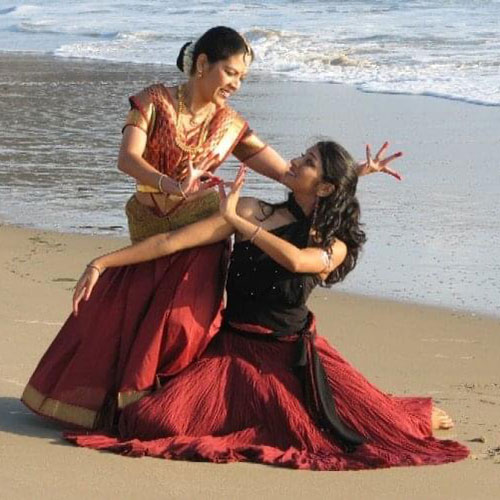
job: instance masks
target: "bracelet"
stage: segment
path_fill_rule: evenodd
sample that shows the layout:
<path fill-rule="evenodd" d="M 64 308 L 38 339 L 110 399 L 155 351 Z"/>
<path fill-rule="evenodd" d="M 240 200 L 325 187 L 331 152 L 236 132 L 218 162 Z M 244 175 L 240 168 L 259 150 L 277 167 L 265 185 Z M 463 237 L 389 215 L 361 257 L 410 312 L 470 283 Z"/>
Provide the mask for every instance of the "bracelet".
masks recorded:
<path fill-rule="evenodd" d="M 89 264 L 85 267 L 89 268 L 94 269 L 98 272 L 99 278 L 101 275 L 101 271 L 97 266 L 92 264 Z"/>
<path fill-rule="evenodd" d="M 159 178 L 158 179 L 158 189 L 160 193 L 165 194 L 162 184 L 162 180 L 165 176 L 164 174 L 160 174 Z"/>
<path fill-rule="evenodd" d="M 329 269 L 331 262 L 329 253 L 325 250 L 323 250 L 321 256 L 321 258 L 323 262 L 324 267 L 321 272 L 325 272 L 328 268 Z"/>
<path fill-rule="evenodd" d="M 182 188 L 181 182 L 179 180 L 177 183 L 177 187 L 183 199 L 187 199 L 187 195 L 186 194 Z"/>
<path fill-rule="evenodd" d="M 260 224 L 253 233 L 249 240 L 249 242 L 253 244 L 259 232 L 262 228 Z"/>

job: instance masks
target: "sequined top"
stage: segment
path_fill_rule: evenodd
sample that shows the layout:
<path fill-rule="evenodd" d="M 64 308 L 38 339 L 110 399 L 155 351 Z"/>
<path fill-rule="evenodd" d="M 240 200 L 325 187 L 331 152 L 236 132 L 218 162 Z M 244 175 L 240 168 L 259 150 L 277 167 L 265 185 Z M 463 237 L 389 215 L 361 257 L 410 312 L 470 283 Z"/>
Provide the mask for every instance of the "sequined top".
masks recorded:
<path fill-rule="evenodd" d="M 300 331 L 306 326 L 309 310 L 305 304 L 314 287 L 321 282 L 318 274 L 294 273 L 281 266 L 256 246 L 248 241 L 235 243 L 231 259 L 226 289 L 228 298 L 225 319 L 230 322 L 234 322 L 260 325 L 276 331 Z M 295 221 L 270 231 L 300 248 L 308 247 L 310 219 L 305 216 L 291 196 L 287 204 L 287 208 L 293 205 L 294 217 L 300 216 Z"/>

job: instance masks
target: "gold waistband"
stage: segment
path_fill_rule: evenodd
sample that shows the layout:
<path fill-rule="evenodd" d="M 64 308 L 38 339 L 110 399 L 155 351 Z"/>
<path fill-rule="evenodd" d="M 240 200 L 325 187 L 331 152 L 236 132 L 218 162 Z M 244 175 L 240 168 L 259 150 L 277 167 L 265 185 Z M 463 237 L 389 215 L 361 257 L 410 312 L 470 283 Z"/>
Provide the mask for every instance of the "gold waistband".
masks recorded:
<path fill-rule="evenodd" d="M 130 236 L 133 243 L 140 241 L 150 236 L 174 230 L 202 219 L 209 216 L 218 211 L 219 205 L 219 195 L 217 191 L 207 190 L 200 193 L 200 197 L 195 199 L 190 199 L 179 205 L 179 201 L 173 201 L 170 196 L 166 198 L 165 202 L 161 206 L 166 208 L 167 212 L 173 209 L 175 209 L 171 215 L 167 216 L 162 216 L 155 214 L 151 208 L 141 204 L 134 195 L 132 196 L 127 203 L 126 207 Z"/>
<path fill-rule="evenodd" d="M 137 184 L 136 186 L 136 190 L 137 192 L 148 193 L 160 194 L 160 192 L 158 188 L 147 185 L 141 184 Z"/>

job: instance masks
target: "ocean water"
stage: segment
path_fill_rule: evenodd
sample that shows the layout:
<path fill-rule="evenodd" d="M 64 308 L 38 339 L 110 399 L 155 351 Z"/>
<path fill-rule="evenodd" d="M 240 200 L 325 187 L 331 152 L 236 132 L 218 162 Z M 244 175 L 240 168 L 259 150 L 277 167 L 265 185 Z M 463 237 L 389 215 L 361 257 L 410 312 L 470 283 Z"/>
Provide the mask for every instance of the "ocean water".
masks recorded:
<path fill-rule="evenodd" d="M 297 81 L 314 81 L 346 83 L 364 91 L 431 95 L 489 105 L 500 105 L 500 0 L 269 0 L 241 2 L 230 1 L 138 0 L 67 0 L 63 2 L 56 0 L 2 0 L 0 8 L 0 50 L 42 52 L 64 57 L 74 57 L 138 63 L 174 64 L 180 46 L 187 40 L 194 39 L 209 27 L 219 24 L 229 24 L 244 33 L 251 42 L 257 54 L 255 70 Z"/>

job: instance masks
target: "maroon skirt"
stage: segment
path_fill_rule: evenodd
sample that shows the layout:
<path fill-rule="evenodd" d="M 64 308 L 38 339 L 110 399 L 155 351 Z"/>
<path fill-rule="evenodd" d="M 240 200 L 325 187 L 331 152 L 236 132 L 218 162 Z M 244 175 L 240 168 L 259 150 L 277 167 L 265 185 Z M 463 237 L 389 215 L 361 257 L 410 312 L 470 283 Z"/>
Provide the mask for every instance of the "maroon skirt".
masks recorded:
<path fill-rule="evenodd" d="M 329 388 L 334 398 L 336 410 L 345 425 L 363 437 L 363 443 L 350 451 L 345 449 L 328 430 L 320 427 L 309 410 L 303 385 L 293 368 L 296 361 L 297 350 L 294 342 L 265 341 L 257 335 L 243 336 L 224 326 L 200 358 L 180 373 L 167 381 L 162 388 L 124 409 L 120 419 L 118 437 L 99 433 L 66 433 L 65 438 L 79 445 L 134 456 L 149 456 L 173 459 L 218 462 L 251 462 L 302 469 L 323 470 L 351 470 L 399 466 L 441 464 L 460 460 L 468 456 L 468 449 L 455 441 L 433 439 L 431 427 L 432 402 L 430 398 L 414 397 L 395 397 L 382 392 L 372 385 L 320 336 L 315 338 L 315 348 L 323 366 Z"/>
<path fill-rule="evenodd" d="M 166 378 L 180 372 L 201 354 L 221 324 L 221 311 L 227 261 L 227 243 L 219 243 L 182 252 L 146 263 L 107 270 L 99 280 L 88 302 L 81 304 L 78 317 L 70 316 L 41 360 L 23 393 L 22 401 L 35 412 L 68 424 L 91 429 L 111 426 L 118 409 L 122 409 L 149 393 Z"/>

